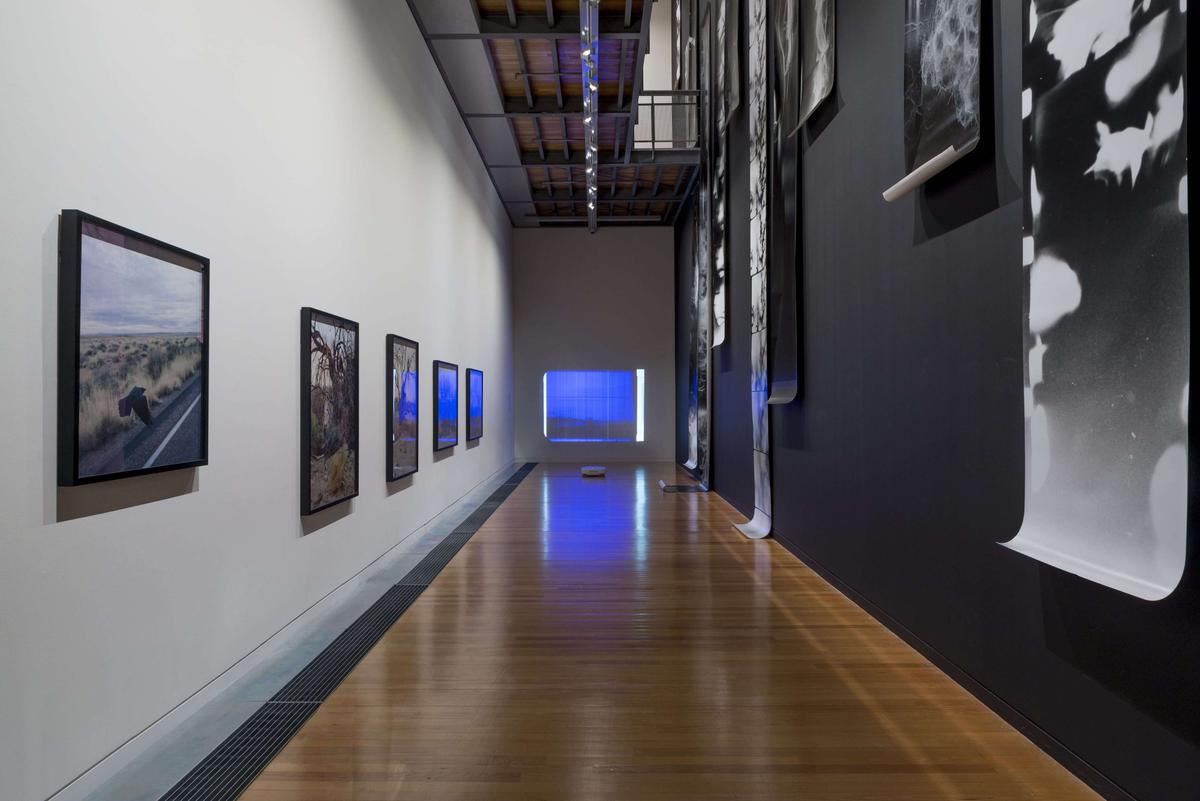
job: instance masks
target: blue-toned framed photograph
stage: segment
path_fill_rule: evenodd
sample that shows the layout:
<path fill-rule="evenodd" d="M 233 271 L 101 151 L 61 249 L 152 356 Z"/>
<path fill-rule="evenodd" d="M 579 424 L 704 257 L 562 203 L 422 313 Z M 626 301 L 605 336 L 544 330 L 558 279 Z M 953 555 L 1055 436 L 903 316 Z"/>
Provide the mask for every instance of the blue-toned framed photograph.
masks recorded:
<path fill-rule="evenodd" d="M 458 364 L 435 360 L 433 364 L 434 380 L 434 403 L 436 415 L 433 433 L 435 451 L 442 451 L 458 445 L 458 411 L 459 407 L 458 392 Z"/>
<path fill-rule="evenodd" d="M 467 379 L 467 430 L 466 439 L 470 441 L 479 440 L 483 434 L 483 372 L 469 367 L 466 371 Z"/>
<path fill-rule="evenodd" d="M 413 474 L 418 471 L 419 381 L 419 346 L 417 342 L 395 335 L 388 335 L 386 351 L 386 383 L 388 388 L 386 433 L 387 481 L 395 481 Z"/>

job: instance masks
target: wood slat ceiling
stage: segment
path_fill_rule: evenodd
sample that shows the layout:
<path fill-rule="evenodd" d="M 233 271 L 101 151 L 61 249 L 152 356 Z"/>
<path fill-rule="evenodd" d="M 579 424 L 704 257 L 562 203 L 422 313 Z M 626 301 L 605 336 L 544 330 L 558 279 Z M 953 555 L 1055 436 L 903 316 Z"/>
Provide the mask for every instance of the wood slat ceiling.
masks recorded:
<path fill-rule="evenodd" d="M 579 0 L 552 0 L 552 14 L 546 0 L 470 0 L 481 32 L 486 28 L 490 35 L 480 37 L 493 74 L 487 78 L 495 85 L 528 186 L 530 201 L 505 197 L 506 206 L 524 216 L 531 207 L 536 219 L 513 217 L 514 224 L 537 224 L 537 220 L 553 218 L 580 225 L 587 214 L 582 107 L 583 88 L 579 38 L 568 27 L 578 25 Z M 597 122 L 600 153 L 598 213 L 605 219 L 628 218 L 630 222 L 672 223 L 692 182 L 698 162 L 643 163 L 646 153 L 636 153 L 629 141 L 645 55 L 651 6 L 649 0 L 600 0 L 601 30 L 615 32 L 599 38 L 599 116 Z M 496 113 L 471 114 L 464 108 L 464 116 L 495 117 Z M 520 31 L 520 36 L 504 36 L 506 30 Z M 509 166 L 489 163 L 489 169 Z"/>
<path fill-rule="evenodd" d="M 513 6 L 518 14 L 535 15 L 546 15 L 546 0 L 513 0 Z M 506 0 L 478 0 L 477 6 L 481 14 L 490 15 L 507 14 L 508 5 Z M 557 15 L 577 15 L 579 11 L 579 0 L 554 0 L 553 5 Z M 602 14 L 625 14 L 626 0 L 601 0 L 600 9 Z M 632 0 L 632 10 L 635 18 L 639 18 L 642 10 L 642 0 Z"/>

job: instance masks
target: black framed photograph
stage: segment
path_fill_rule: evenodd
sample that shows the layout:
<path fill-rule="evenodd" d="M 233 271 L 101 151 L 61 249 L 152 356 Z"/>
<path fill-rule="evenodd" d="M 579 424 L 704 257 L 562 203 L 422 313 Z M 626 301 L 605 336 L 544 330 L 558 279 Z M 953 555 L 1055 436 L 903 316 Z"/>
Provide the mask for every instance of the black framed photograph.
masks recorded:
<path fill-rule="evenodd" d="M 418 469 L 419 383 L 419 346 L 417 342 L 395 335 L 388 335 L 386 351 L 387 361 L 386 383 L 388 388 L 387 408 L 387 481 L 395 481 L 415 473 Z"/>
<path fill-rule="evenodd" d="M 71 486 L 207 464 L 209 259 L 77 210 L 62 211 L 59 232 L 58 484 Z"/>
<path fill-rule="evenodd" d="M 483 372 L 469 367 L 466 371 L 467 381 L 467 429 L 466 440 L 471 441 L 479 440 L 483 435 Z"/>
<path fill-rule="evenodd" d="M 349 500 L 358 495 L 359 407 L 359 328 L 356 322 L 305 306 L 301 313 L 301 514 L 308 515 Z"/>
<path fill-rule="evenodd" d="M 433 429 L 434 451 L 450 449 L 458 444 L 458 364 L 435 360 L 433 364 L 434 380 L 434 403 L 436 417 Z"/>

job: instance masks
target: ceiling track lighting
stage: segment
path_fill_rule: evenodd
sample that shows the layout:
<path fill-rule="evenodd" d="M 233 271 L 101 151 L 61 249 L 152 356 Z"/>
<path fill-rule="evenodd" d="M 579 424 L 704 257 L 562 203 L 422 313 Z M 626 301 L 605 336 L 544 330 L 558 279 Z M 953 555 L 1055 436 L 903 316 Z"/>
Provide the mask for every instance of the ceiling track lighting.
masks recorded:
<path fill-rule="evenodd" d="M 580 48 L 584 115 L 583 119 L 585 168 L 588 203 L 588 226 L 591 233 L 596 233 L 598 222 L 596 207 L 598 160 L 598 90 L 599 76 L 598 71 L 599 51 L 598 42 L 599 20 L 599 0 L 580 0 Z"/>

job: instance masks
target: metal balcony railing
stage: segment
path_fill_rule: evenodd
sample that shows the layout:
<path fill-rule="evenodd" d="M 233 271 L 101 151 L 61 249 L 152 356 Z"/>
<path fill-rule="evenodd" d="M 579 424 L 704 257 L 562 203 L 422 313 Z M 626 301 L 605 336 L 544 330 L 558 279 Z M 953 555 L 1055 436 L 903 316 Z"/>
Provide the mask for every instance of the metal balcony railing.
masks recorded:
<path fill-rule="evenodd" d="M 638 96 L 637 123 L 635 130 L 634 147 L 638 150 L 662 151 L 669 150 L 688 150 L 698 148 L 699 108 L 701 91 L 695 90 L 661 91 L 643 90 Z"/>

